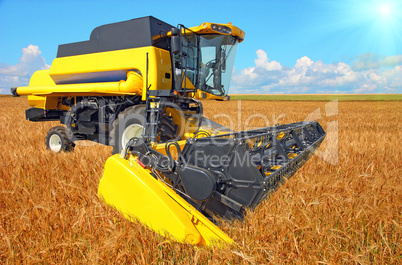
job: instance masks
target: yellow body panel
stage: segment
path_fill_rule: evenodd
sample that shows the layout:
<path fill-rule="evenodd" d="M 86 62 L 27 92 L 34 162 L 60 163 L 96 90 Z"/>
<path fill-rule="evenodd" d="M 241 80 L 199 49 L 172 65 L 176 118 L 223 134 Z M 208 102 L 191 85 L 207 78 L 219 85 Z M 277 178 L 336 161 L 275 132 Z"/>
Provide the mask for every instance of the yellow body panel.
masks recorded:
<path fill-rule="evenodd" d="M 220 96 L 214 95 L 210 93 L 204 91 L 198 90 L 194 93 L 190 93 L 192 94 L 191 97 L 201 100 L 205 99 L 210 100 L 216 100 L 227 101 L 229 98 L 226 96 Z"/>
<path fill-rule="evenodd" d="M 231 35 L 235 36 L 239 38 L 239 42 L 243 41 L 245 36 L 245 32 L 238 28 L 234 26 L 230 23 L 226 24 L 222 24 L 205 22 L 199 26 L 193 27 L 187 29 L 183 29 L 182 32 L 186 34 L 191 35 L 195 33 L 200 34 L 215 34 L 213 33 L 224 35 Z M 211 25 L 218 25 L 230 28 L 231 29 L 231 33 L 224 33 L 213 29 Z M 171 32 L 168 32 L 167 36 L 171 36 Z"/>
<path fill-rule="evenodd" d="M 56 58 L 53 62 L 50 70 L 44 70 L 38 71 L 32 76 L 29 87 L 18 87 L 17 90 L 18 95 L 53 96 L 56 101 L 52 100 L 52 109 L 57 105 L 58 97 L 65 96 L 135 95 L 142 95 L 142 99 L 146 101 L 146 75 L 148 75 L 148 85 L 151 90 L 170 90 L 172 87 L 172 75 L 170 53 L 165 50 L 150 46 L 145 47 L 113 51 Z M 118 82 L 105 82 L 62 84 L 56 84 L 53 80 L 58 80 L 60 77 L 67 76 L 77 77 L 82 74 L 100 73 L 112 71 L 127 71 L 127 78 Z M 47 105 L 44 98 L 40 100 L 35 96 L 30 104 L 34 106 L 41 106 L 48 109 Z M 148 73 L 147 70 L 147 56 L 148 58 Z"/>
<path fill-rule="evenodd" d="M 47 69 L 45 70 L 39 70 L 34 73 L 31 78 L 29 84 L 29 86 L 33 87 L 40 86 L 52 86 L 56 85 L 52 78 L 50 77 L 49 72 L 51 70 Z"/>
<path fill-rule="evenodd" d="M 136 163 L 135 159 L 127 160 L 116 154 L 108 159 L 105 165 L 104 174 L 100 181 L 98 193 L 105 201 L 106 203 L 115 207 L 127 218 L 131 220 L 137 220 L 146 225 L 151 229 L 160 234 L 166 236 L 170 236 L 180 242 L 190 243 L 196 245 L 212 245 L 225 242 L 232 244 L 233 240 L 229 237 L 203 215 L 182 198 L 174 191 L 160 180 L 156 179 L 145 169 Z"/>
<path fill-rule="evenodd" d="M 45 69 L 47 70 L 39 70 L 34 73 L 31 78 L 29 84 L 30 87 L 39 86 L 54 86 L 55 84 L 52 78 L 50 78 L 49 73 L 49 69 Z M 28 102 L 30 106 L 38 108 L 46 109 L 46 106 L 50 106 L 49 105 L 53 106 L 57 105 L 57 99 L 54 103 L 55 100 L 51 98 L 48 99 L 47 97 L 43 96 L 36 96 L 29 93 L 27 94 L 23 93 L 19 95 L 28 95 Z M 18 93 L 23 92 L 23 89 L 17 91 L 20 92 Z M 54 102 L 53 104 L 48 104 L 52 102 Z"/>
<path fill-rule="evenodd" d="M 29 95 L 28 98 L 28 102 L 30 106 L 43 109 L 47 109 L 45 108 L 46 102 L 46 98 L 48 97 L 40 96 Z"/>
<path fill-rule="evenodd" d="M 129 71 L 127 74 L 127 80 L 122 80 L 119 82 L 111 82 L 85 83 L 73 84 L 51 85 L 43 85 L 24 87 L 18 87 L 18 95 L 37 95 L 48 96 L 46 95 L 55 96 L 80 96 L 85 94 L 92 95 L 112 94 L 125 95 L 125 94 L 132 95 L 142 95 L 142 85 L 143 83 L 142 76 L 135 72 Z M 36 80 L 36 82 L 40 82 Z"/>
<path fill-rule="evenodd" d="M 150 46 L 148 47 L 144 47 L 120 50 L 96 53 L 57 58 L 53 62 L 50 71 L 50 76 L 55 78 L 59 76 L 84 73 L 113 71 L 124 70 L 137 70 L 142 74 L 144 81 L 146 77 L 147 71 L 147 54 L 148 56 L 148 85 L 151 85 L 152 90 L 160 90 L 171 89 L 172 80 L 165 78 L 165 73 L 169 73 L 171 76 L 171 61 L 169 51 Z M 143 84 L 142 92 L 146 90 L 146 81 Z"/>

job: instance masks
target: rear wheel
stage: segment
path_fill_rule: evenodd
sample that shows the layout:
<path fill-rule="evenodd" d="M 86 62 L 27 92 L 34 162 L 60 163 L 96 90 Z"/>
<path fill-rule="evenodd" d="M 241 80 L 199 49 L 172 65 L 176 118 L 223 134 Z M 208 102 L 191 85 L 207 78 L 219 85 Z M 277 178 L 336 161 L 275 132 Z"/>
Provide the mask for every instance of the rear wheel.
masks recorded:
<path fill-rule="evenodd" d="M 47 149 L 57 153 L 64 152 L 68 152 L 73 151 L 75 145 L 70 139 L 68 136 L 66 127 L 60 126 L 55 126 L 57 127 L 52 127 L 48 132 L 46 138 L 46 143 Z"/>

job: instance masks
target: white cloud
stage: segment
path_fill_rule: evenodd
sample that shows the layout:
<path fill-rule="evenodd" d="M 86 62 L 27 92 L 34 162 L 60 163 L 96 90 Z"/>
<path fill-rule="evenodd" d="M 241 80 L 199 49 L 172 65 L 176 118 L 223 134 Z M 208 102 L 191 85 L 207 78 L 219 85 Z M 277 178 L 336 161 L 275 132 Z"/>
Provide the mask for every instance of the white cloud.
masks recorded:
<path fill-rule="evenodd" d="M 30 44 L 28 47 L 22 49 L 22 55 L 19 62 L 14 65 L 10 65 L 0 64 L 0 86 L 1 92 L 8 92 L 11 87 L 24 86 L 28 85 L 30 76 L 37 70 L 46 69 L 50 68 L 50 66 L 46 64 L 45 60 L 42 56 L 38 46 Z"/>
<path fill-rule="evenodd" d="M 283 68 L 279 62 L 273 61 L 269 61 L 269 59 L 266 52 L 260 49 L 256 51 L 257 57 L 255 60 L 255 66 L 251 67 L 245 68 L 239 71 L 235 69 L 234 70 L 232 75 L 231 88 L 233 91 L 237 91 L 237 93 L 252 93 L 255 86 L 265 82 L 277 80 Z"/>
<path fill-rule="evenodd" d="M 384 56 L 380 56 L 373 53 L 365 53 L 354 58 L 355 60 L 352 64 L 352 66 L 353 70 L 357 71 L 362 70 L 366 70 L 384 67 L 394 67 L 402 64 L 402 55 Z"/>
<path fill-rule="evenodd" d="M 258 76 L 255 72 L 254 74 L 254 69 L 256 68 L 251 67 L 253 68 L 247 68 L 242 70 L 242 75 L 246 76 L 250 79 L 252 80 L 257 78 Z"/>
<path fill-rule="evenodd" d="M 367 84 L 362 84 L 359 88 L 354 90 L 353 92 L 358 94 L 361 93 L 366 93 L 375 92 L 376 88 L 377 90 L 377 85 L 375 84 L 369 84 L 365 83 Z"/>
<path fill-rule="evenodd" d="M 381 65 L 384 66 L 392 66 L 401 65 L 402 63 L 402 55 L 393 55 L 395 56 L 390 56 L 383 58 L 380 62 Z"/>
<path fill-rule="evenodd" d="M 402 65 L 397 65 L 392 69 L 384 73 L 383 73 L 382 77 L 384 80 L 385 83 L 387 80 L 387 87 L 391 88 L 396 89 L 400 92 L 397 93 L 402 93 L 401 89 L 402 87 Z"/>
<path fill-rule="evenodd" d="M 308 68 L 314 64 L 314 63 L 311 59 L 306 56 L 303 57 L 297 60 L 295 67 L 298 68 L 304 68 L 304 69 Z"/>
<path fill-rule="evenodd" d="M 371 69 L 380 67 L 380 61 L 379 63 L 380 57 L 373 53 L 365 53 L 360 55 L 359 55 L 354 58 L 355 59 L 351 66 L 352 66 L 352 69 L 356 71 L 363 70 Z"/>
<path fill-rule="evenodd" d="M 267 56 L 267 53 L 261 49 L 258 49 L 256 53 L 258 58 L 256 59 L 255 60 L 256 67 L 260 67 L 268 71 L 282 70 L 282 66 L 278 62 L 274 61 L 269 62 L 269 60 Z"/>
<path fill-rule="evenodd" d="M 258 50 L 254 66 L 243 69 L 239 71 L 234 71 L 231 90 L 232 93 L 343 93 L 402 93 L 402 65 L 392 65 L 399 62 L 401 64 L 402 55 L 384 57 L 376 61 L 372 58 L 380 58 L 374 54 L 366 54 L 356 57 L 358 60 L 351 65 L 343 62 L 332 64 L 326 64 L 321 61 L 313 61 L 309 57 L 305 56 L 297 60 L 295 65 L 291 67 L 281 66 L 281 63 L 275 61 L 269 62 L 266 52 L 262 50 Z M 369 64 L 373 67 L 368 68 Z"/>

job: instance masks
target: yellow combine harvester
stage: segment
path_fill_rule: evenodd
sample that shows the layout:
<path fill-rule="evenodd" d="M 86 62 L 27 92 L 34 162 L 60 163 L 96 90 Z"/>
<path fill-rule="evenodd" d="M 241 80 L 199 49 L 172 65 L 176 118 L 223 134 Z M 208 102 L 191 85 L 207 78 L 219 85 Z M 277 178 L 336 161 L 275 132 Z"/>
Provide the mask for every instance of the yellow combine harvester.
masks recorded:
<path fill-rule="evenodd" d="M 196 27 L 188 28 L 182 25 L 174 27 L 153 17 L 145 17 L 97 27 L 93 30 L 88 41 L 59 45 L 57 57 L 49 70 L 37 71 L 32 77 L 28 87 L 19 87 L 10 89 L 14 96 L 27 95 L 31 108 L 26 110 L 26 118 L 31 121 L 47 121 L 56 120 L 65 125 L 51 128 L 46 137 L 47 148 L 55 152 L 72 151 L 76 140 L 89 140 L 113 146 L 113 155 L 107 161 L 99 186 L 99 196 L 131 220 L 138 220 L 162 235 L 170 236 L 179 241 L 199 245 L 210 245 L 220 242 L 233 243 L 231 239 L 212 222 L 214 215 L 230 219 L 243 217 L 246 208 L 254 208 L 286 178 L 290 177 L 304 164 L 323 141 L 326 134 L 317 122 L 302 122 L 239 132 L 234 132 L 204 117 L 201 99 L 228 100 L 228 89 L 238 44 L 244 40 L 245 32 L 230 24 L 204 23 Z"/>

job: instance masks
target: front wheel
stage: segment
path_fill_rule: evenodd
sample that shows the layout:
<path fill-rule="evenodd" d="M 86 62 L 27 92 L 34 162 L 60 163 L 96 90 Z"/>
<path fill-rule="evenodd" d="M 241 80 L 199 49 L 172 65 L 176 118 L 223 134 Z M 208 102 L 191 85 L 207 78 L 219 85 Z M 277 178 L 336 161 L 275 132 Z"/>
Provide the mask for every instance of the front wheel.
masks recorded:
<path fill-rule="evenodd" d="M 64 152 L 68 152 L 73 151 L 75 145 L 70 139 L 68 136 L 66 127 L 60 126 L 55 126 L 57 127 L 52 127 L 48 132 L 46 138 L 46 143 L 47 149 L 57 153 Z"/>
<path fill-rule="evenodd" d="M 127 143 L 133 138 L 142 138 L 145 122 L 145 105 L 135 105 L 127 108 L 119 114 L 117 118 L 112 124 L 112 129 L 110 133 L 111 144 L 113 147 L 112 155 L 113 154 L 119 153 L 126 148 Z"/>
<path fill-rule="evenodd" d="M 136 105 L 127 108 L 119 114 L 117 119 L 112 123 L 112 128 L 110 132 L 110 143 L 113 147 L 112 154 L 121 153 L 121 151 L 126 149 L 128 142 L 133 138 L 142 138 L 144 131 L 145 122 L 146 118 L 146 114 L 145 105 Z M 158 135 L 157 140 L 160 144 L 169 140 L 178 138 L 178 126 L 173 123 L 173 118 L 168 115 L 165 110 L 159 115 Z"/>

